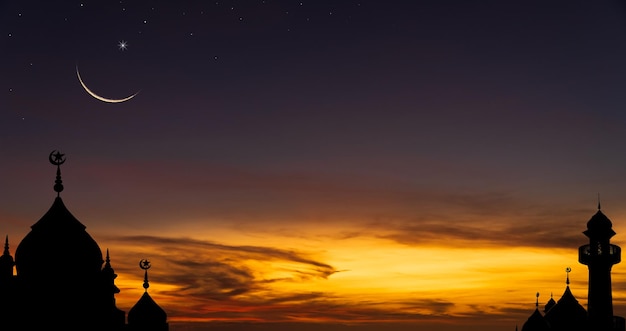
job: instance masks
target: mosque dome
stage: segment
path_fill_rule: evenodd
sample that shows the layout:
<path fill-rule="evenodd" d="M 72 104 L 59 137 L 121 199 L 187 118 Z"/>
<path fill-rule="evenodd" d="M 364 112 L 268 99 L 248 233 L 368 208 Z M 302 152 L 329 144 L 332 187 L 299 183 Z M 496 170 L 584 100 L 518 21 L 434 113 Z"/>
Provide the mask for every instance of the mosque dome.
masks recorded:
<path fill-rule="evenodd" d="M 128 311 L 128 325 L 131 330 L 138 330 L 163 331 L 168 330 L 167 315 L 165 311 L 156 303 L 148 293 L 149 283 L 147 270 L 151 266 L 149 261 L 144 259 L 140 261 L 140 266 L 144 271 L 144 281 L 143 285 L 145 292 L 135 305 Z"/>
<path fill-rule="evenodd" d="M 166 313 L 151 297 L 148 292 L 144 292 L 142 296 L 134 306 L 128 311 L 128 321 L 129 325 L 135 325 L 166 324 L 167 317 Z"/>
<path fill-rule="evenodd" d="M 31 231 L 22 239 L 15 252 L 15 262 L 18 275 L 28 278 L 48 274 L 55 270 L 63 270 L 64 275 L 74 275 L 78 277 L 87 274 L 95 274 L 100 272 L 103 261 L 102 253 L 96 241 L 85 231 L 86 227 L 71 214 L 64 204 L 61 198 L 57 196 L 48 212 L 37 222 L 31 226 Z"/>
<path fill-rule="evenodd" d="M 556 306 L 556 302 L 552 296 L 551 294 L 551 297 L 544 307 L 544 312 L 548 312 L 555 304 Z"/>
<path fill-rule="evenodd" d="M 612 229 L 612 223 L 607 216 L 606 217 L 599 208 L 598 211 L 591 218 L 587 224 L 587 229 L 584 234 L 591 238 L 609 238 L 616 234 Z"/>
<path fill-rule="evenodd" d="M 562 296 L 552 308 L 546 313 L 544 317 L 551 327 L 552 330 L 566 330 L 570 331 L 587 330 L 587 325 L 588 321 L 587 316 L 587 312 L 582 305 L 579 304 L 577 300 L 573 295 L 568 285 Z"/>
<path fill-rule="evenodd" d="M 103 259 L 100 248 L 94 239 L 85 231 L 86 227 L 71 214 L 62 201 L 60 194 L 63 190 L 60 167 L 65 161 L 65 155 L 55 150 L 49 155 L 49 161 L 57 167 L 54 189 L 58 194 L 51 207 L 38 222 L 31 226 L 31 231 L 22 239 L 15 252 L 15 265 L 17 274 L 23 279 L 37 280 L 38 285 L 49 283 L 74 287 L 80 286 L 100 275 Z"/>
<path fill-rule="evenodd" d="M 537 308 L 524 324 L 521 331 L 549 331 L 550 328 L 544 317 Z"/>

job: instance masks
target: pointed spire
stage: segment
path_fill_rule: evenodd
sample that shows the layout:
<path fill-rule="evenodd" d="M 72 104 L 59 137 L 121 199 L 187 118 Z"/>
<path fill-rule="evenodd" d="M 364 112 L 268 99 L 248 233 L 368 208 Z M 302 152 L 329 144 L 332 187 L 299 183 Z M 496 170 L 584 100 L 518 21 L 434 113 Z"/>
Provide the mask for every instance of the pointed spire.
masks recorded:
<path fill-rule="evenodd" d="M 540 295 L 540 294 L 538 291 L 536 294 L 536 307 L 538 310 L 539 302 L 538 304 L 538 299 Z"/>
<path fill-rule="evenodd" d="M 6 255 L 10 255 L 9 249 L 9 245 L 8 236 L 7 234 L 5 240 L 4 250 L 3 254 Z"/>
<path fill-rule="evenodd" d="M 598 192 L 598 211 L 602 210 L 601 209 L 600 195 Z"/>
<path fill-rule="evenodd" d="M 112 267 L 110 261 L 110 257 L 109 250 L 107 247 L 106 253 L 106 257 L 104 267 L 102 268 L 102 272 L 104 276 L 108 283 L 109 288 L 111 292 L 109 293 L 115 294 L 120 292 L 119 288 L 115 285 L 115 280 L 117 277 L 117 275 Z M 115 298 L 111 297 L 113 305 L 114 307 L 115 303 Z"/>
<path fill-rule="evenodd" d="M 0 283 L 6 283 L 9 279 L 13 277 L 14 260 L 9 251 L 9 247 L 8 234 L 5 240 L 4 251 L 0 258 Z"/>
<path fill-rule="evenodd" d="M 143 287 L 147 293 L 147 290 L 149 287 L 148 275 L 148 271 L 146 270 L 145 269 L 144 278 Z"/>
<path fill-rule="evenodd" d="M 109 250 L 107 247 L 106 251 L 105 266 L 105 268 L 108 267 L 110 268 L 111 266 L 110 261 Z"/>
<path fill-rule="evenodd" d="M 60 192 L 63 191 L 63 188 L 61 176 L 60 165 L 64 163 L 65 159 L 64 154 L 60 153 L 58 150 L 54 150 L 49 154 L 49 159 L 50 163 L 57 166 L 56 178 L 54 188 L 55 192 L 57 192 L 57 197 L 60 196 Z"/>
<path fill-rule="evenodd" d="M 571 271 L 571 267 L 567 267 L 566 270 L 566 285 L 569 285 L 570 283 L 569 274 Z"/>

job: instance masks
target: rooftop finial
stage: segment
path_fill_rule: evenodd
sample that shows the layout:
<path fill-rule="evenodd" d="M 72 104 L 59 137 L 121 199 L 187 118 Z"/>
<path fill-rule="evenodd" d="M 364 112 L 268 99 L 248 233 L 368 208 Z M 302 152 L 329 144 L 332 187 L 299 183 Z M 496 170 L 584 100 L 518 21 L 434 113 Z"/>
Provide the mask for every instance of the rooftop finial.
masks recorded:
<path fill-rule="evenodd" d="M 539 299 L 540 294 L 538 291 L 536 294 L 536 305 L 537 309 L 539 305 L 538 301 L 538 297 Z"/>
<path fill-rule="evenodd" d="M 64 163 L 66 159 L 65 160 L 64 154 L 60 153 L 58 150 L 54 150 L 49 154 L 49 159 L 50 163 L 57 166 L 56 178 L 54 188 L 55 192 L 57 192 L 57 196 L 59 196 L 61 191 L 63 191 L 63 188 L 61 176 L 60 165 Z"/>
<path fill-rule="evenodd" d="M 143 287 L 144 288 L 146 292 L 149 287 L 148 274 L 147 270 L 151 267 L 151 265 L 150 261 L 146 259 L 142 259 L 139 263 L 140 268 L 145 270 L 144 276 L 144 280 Z"/>
<path fill-rule="evenodd" d="M 6 235 L 5 241 L 4 250 L 3 254 L 5 255 L 9 255 L 10 254 L 9 249 L 9 244 L 8 235 Z"/>
<path fill-rule="evenodd" d="M 571 267 L 567 267 L 566 270 L 566 285 L 569 285 L 570 283 L 569 274 L 571 271 L 572 270 Z"/>
<path fill-rule="evenodd" d="M 598 192 L 598 210 L 601 210 L 600 195 Z"/>
<path fill-rule="evenodd" d="M 105 261 L 106 265 L 110 266 L 110 259 L 109 250 L 107 247 L 106 252 L 106 257 Z"/>

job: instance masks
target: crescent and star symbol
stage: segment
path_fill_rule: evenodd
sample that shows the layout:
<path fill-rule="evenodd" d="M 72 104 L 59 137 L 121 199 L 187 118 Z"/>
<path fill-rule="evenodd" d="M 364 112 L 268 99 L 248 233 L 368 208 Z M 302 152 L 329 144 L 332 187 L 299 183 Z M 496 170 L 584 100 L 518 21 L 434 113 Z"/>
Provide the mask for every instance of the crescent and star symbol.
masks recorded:
<path fill-rule="evenodd" d="M 76 69 L 76 73 L 79 81 L 84 90 L 90 95 L 96 99 L 104 102 L 111 103 L 119 103 L 127 101 L 131 99 L 136 96 L 139 92 L 139 91 L 127 97 L 119 99 L 115 99 L 107 98 L 101 96 L 97 94 L 87 87 L 83 80 L 81 76 L 77 64 Z"/>
<path fill-rule="evenodd" d="M 146 259 L 141 259 L 139 263 L 140 268 L 146 270 L 150 268 L 151 266 L 151 265 L 150 261 Z"/>
<path fill-rule="evenodd" d="M 66 159 L 65 160 L 64 154 L 60 153 L 58 150 L 54 150 L 50 153 L 49 157 L 49 161 L 54 165 L 56 165 L 58 166 L 64 163 Z"/>

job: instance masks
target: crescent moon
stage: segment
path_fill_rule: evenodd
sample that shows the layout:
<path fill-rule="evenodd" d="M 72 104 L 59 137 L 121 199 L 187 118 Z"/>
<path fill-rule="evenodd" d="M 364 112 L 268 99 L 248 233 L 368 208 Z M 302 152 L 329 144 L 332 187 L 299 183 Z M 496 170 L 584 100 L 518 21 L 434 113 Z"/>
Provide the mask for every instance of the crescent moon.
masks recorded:
<path fill-rule="evenodd" d="M 139 92 L 139 91 L 125 98 L 119 99 L 112 99 L 103 97 L 97 94 L 88 88 L 83 81 L 80 75 L 79 70 L 77 65 L 76 67 L 76 71 L 78 79 L 81 85 L 87 93 L 96 99 L 104 102 L 111 103 L 119 103 L 127 101 L 131 99 L 136 96 Z"/>

